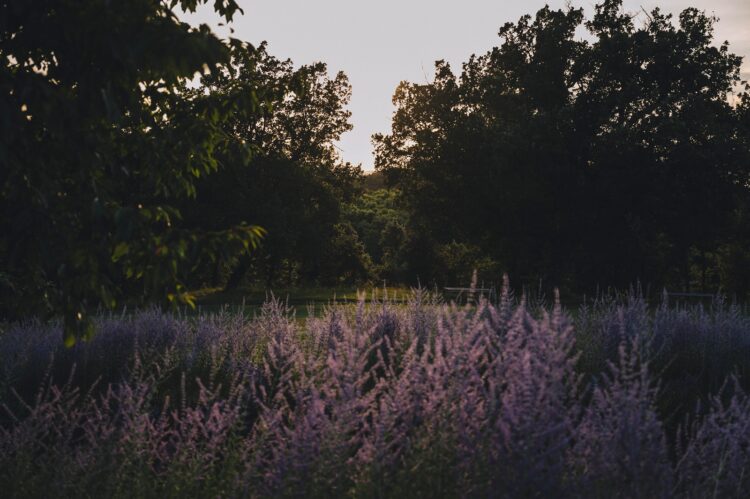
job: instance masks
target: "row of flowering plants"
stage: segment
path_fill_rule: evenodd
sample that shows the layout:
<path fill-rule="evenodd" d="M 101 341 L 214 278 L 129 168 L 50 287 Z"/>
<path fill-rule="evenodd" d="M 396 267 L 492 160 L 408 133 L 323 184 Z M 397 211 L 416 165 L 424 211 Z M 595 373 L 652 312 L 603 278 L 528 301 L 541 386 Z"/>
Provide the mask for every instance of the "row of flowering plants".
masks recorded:
<path fill-rule="evenodd" d="M 496 304 L 482 301 L 467 307 L 444 303 L 417 289 L 406 306 L 361 298 L 356 305 L 334 305 L 322 316 L 298 323 L 284 303 L 271 299 L 253 319 L 229 312 L 187 318 L 155 311 L 98 318 L 96 337 L 69 350 L 61 345 L 59 326 L 34 323 L 13 325 L 0 335 L 0 489 L 4 497 L 315 497 L 747 497 L 750 493 L 750 400 L 746 394 L 750 364 L 750 319 L 741 309 L 718 300 L 710 307 L 649 306 L 635 293 L 623 299 L 601 299 L 567 314 L 557 303 L 546 309 L 515 298 L 507 286 Z"/>

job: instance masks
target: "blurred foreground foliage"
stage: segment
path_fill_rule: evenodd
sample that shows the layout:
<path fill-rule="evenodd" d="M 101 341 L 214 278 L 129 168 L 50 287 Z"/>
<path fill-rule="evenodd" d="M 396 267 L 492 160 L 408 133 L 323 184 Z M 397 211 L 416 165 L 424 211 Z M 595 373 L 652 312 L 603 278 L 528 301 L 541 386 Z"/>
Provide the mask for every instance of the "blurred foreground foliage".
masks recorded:
<path fill-rule="evenodd" d="M 328 307 L 321 316 L 299 321 L 286 303 L 270 298 L 254 316 L 229 311 L 188 317 L 151 310 L 95 317 L 102 334 L 66 349 L 60 339 L 60 323 L 18 323 L 0 335 L 0 485 L 5 497 L 377 497 L 746 498 L 750 492 L 750 315 L 719 297 L 707 306 L 683 306 L 665 300 L 651 307 L 638 292 L 600 296 L 568 314 L 558 303 L 531 296 L 515 297 L 506 283 L 495 301 L 479 299 L 467 307 L 444 303 L 438 296 L 416 288 L 399 304 L 380 296 Z"/>

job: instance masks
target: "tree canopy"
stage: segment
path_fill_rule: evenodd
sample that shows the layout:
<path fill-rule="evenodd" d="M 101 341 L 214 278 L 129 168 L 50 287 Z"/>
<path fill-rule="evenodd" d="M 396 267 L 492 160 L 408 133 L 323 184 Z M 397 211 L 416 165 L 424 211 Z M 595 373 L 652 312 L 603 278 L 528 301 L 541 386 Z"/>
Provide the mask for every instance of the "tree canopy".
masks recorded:
<path fill-rule="evenodd" d="M 745 212 L 748 198 L 749 156 L 747 126 L 748 93 L 740 83 L 741 58 L 731 53 L 727 44 L 713 45 L 714 19 L 695 9 L 685 9 L 676 19 L 655 8 L 640 25 L 622 9 L 621 0 L 608 0 L 596 6 L 593 17 L 587 20 L 582 9 L 542 10 L 499 29 L 501 44 L 483 55 L 471 56 L 458 75 L 443 60 L 436 63 L 434 81 L 424 84 L 401 82 L 394 95 L 395 110 L 391 134 L 375 135 L 376 167 L 404 192 L 415 223 L 439 244 L 455 240 L 477 245 L 515 277 L 532 279 L 543 278 L 563 286 L 586 288 L 599 284 L 621 286 L 639 279 L 658 285 L 680 283 L 689 287 L 692 266 L 718 268 L 722 248 L 736 236 L 732 213 Z M 580 27 L 589 31 L 588 40 L 576 35 Z"/>
<path fill-rule="evenodd" d="M 345 74 L 341 72 L 331 76 L 325 63 L 320 62 L 296 67 L 291 60 L 281 60 L 268 53 L 267 44 L 256 47 L 238 46 L 232 48 L 231 60 L 218 72 L 204 76 L 196 93 L 218 96 L 232 94 L 236 88 L 253 88 L 264 104 L 256 114 L 238 114 L 225 123 L 224 131 L 239 142 L 253 148 L 254 160 L 250 165 L 231 156 L 223 157 L 224 168 L 215 175 L 201 179 L 197 201 L 186 206 L 190 221 L 203 228 L 231 225 L 250 218 L 268 230 L 263 246 L 255 256 L 246 255 L 238 260 L 228 259 L 222 264 L 229 267 L 229 276 L 222 282 L 227 289 L 239 286 L 248 275 L 254 275 L 270 286 L 286 274 L 287 285 L 302 280 L 309 282 L 336 282 L 340 274 L 361 275 L 324 263 L 329 260 L 327 253 L 341 251 L 336 240 L 353 235 L 339 226 L 340 205 L 356 196 L 361 169 L 343 161 L 333 143 L 351 128 L 349 112 L 346 108 L 351 95 L 351 87 Z M 222 281 L 220 269 L 215 268 L 210 280 L 214 286 Z"/>
<path fill-rule="evenodd" d="M 257 112 L 260 102 L 253 89 L 242 88 L 220 95 L 199 95 L 187 91 L 186 83 L 199 72 L 213 72 L 229 61 L 230 47 L 244 45 L 237 40 L 221 41 L 204 25 L 194 29 L 178 20 L 172 8 L 191 10 L 204 1 L 190 0 L 109 2 L 105 0 L 25 0 L 0 3 L 0 196 L 3 214 L 0 224 L 0 281 L 3 315 L 11 318 L 63 312 L 68 343 L 92 330 L 85 315 L 96 306 L 114 306 L 128 288 L 147 298 L 155 297 L 191 303 L 180 275 L 200 254 L 246 250 L 255 244 L 262 232 L 256 227 L 240 224 L 203 233 L 182 228 L 177 201 L 195 195 L 195 180 L 219 169 L 218 152 L 231 149 L 235 158 L 250 159 L 251 150 L 236 141 L 224 130 L 228 119 Z M 213 8 L 229 22 L 239 9 L 235 0 L 216 0 Z"/>
<path fill-rule="evenodd" d="M 324 62 L 301 65 L 271 55 L 265 42 L 256 47 L 235 39 L 219 40 L 206 25 L 192 27 L 178 20 L 174 9 L 193 10 L 208 0 L 133 0 L 127 3 L 102 0 L 9 0 L 0 5 L 0 317 L 9 318 L 64 316 L 67 344 L 91 333 L 90 312 L 134 302 L 193 303 L 192 287 L 232 288 L 248 282 L 334 285 L 380 279 L 411 284 L 463 284 L 475 270 L 487 281 L 507 272 L 525 284 L 542 280 L 567 290 L 591 290 L 596 286 L 623 286 L 638 280 L 660 287 L 702 288 L 740 294 L 750 292 L 750 87 L 739 78 L 742 59 L 712 37 L 716 19 L 692 8 L 673 16 L 656 9 L 637 20 L 623 10 L 621 0 L 603 0 L 588 19 L 581 8 L 544 9 L 499 28 L 499 46 L 468 59 L 459 71 L 438 60 L 433 81 L 422 84 L 403 82 L 395 90 L 392 132 L 374 136 L 377 174 L 364 181 L 361 168 L 343 160 L 335 144 L 352 126 L 348 105 L 352 90 L 345 73 L 330 73 Z M 236 0 L 214 0 L 212 8 L 228 22 L 240 11 Z"/>

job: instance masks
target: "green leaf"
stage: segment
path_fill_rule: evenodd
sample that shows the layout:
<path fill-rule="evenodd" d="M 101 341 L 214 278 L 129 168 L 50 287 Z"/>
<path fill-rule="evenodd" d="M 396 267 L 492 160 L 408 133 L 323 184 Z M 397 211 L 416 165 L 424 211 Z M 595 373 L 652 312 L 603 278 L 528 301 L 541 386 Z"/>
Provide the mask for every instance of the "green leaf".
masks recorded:
<path fill-rule="evenodd" d="M 111 258 L 113 262 L 118 262 L 121 258 L 129 253 L 130 247 L 128 243 L 122 242 L 116 246 Z"/>

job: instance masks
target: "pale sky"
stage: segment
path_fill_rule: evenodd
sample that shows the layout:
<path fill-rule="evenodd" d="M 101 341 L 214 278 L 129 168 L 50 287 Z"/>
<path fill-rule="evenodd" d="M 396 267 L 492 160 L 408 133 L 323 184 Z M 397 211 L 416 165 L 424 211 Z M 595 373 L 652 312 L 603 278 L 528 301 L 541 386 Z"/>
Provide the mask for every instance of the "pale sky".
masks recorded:
<path fill-rule="evenodd" d="M 205 5 L 195 14 L 182 17 L 192 24 L 206 23 L 220 36 L 232 36 L 256 45 L 265 40 L 270 54 L 280 59 L 290 58 L 297 66 L 318 61 L 326 62 L 331 76 L 340 70 L 346 73 L 354 90 L 349 108 L 354 129 L 344 135 L 339 143 L 343 159 L 371 171 L 373 163 L 371 137 L 376 132 L 389 132 L 393 107 L 390 99 L 399 81 L 425 82 L 432 79 L 434 60 L 446 59 L 458 74 L 462 63 L 473 53 L 481 54 L 499 44 L 498 29 L 506 22 L 514 22 L 524 14 L 533 14 L 547 3 L 553 8 L 562 8 L 566 1 L 453 0 L 382 0 L 378 1 L 336 0 L 237 0 L 245 14 L 235 18 L 231 26 L 235 32 L 230 35 L 228 27 L 219 25 L 219 17 Z M 743 56 L 750 55 L 750 0 L 625 0 L 625 10 L 636 14 L 642 7 L 649 11 L 658 6 L 665 12 L 677 14 L 686 7 L 696 7 L 720 18 L 715 31 L 715 42 L 730 41 L 730 52 Z M 592 14 L 595 0 L 572 0 L 573 6 L 583 6 L 588 17 Z M 743 77 L 750 80 L 750 57 L 743 67 Z"/>

